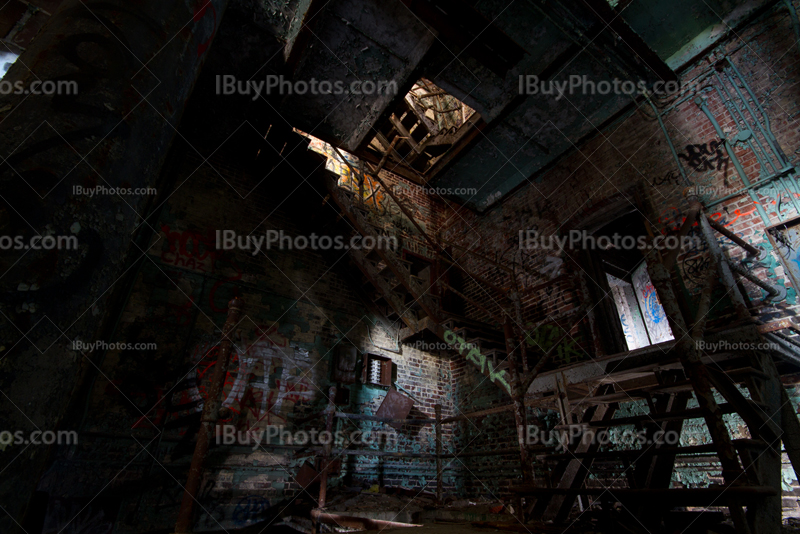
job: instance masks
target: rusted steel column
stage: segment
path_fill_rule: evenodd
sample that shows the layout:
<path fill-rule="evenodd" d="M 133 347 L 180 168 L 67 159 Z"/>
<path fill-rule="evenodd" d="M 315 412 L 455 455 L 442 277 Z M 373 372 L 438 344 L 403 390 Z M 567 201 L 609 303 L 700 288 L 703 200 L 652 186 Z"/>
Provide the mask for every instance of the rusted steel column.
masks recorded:
<path fill-rule="evenodd" d="M 701 212 L 698 217 L 703 237 L 708 247 L 713 260 L 717 265 L 718 272 L 722 282 L 726 289 L 729 296 L 740 319 L 747 319 L 752 318 L 742 295 L 737 285 L 730 266 L 724 253 L 720 247 L 713 231 L 705 214 Z"/>
<path fill-rule="evenodd" d="M 442 408 L 441 404 L 437 404 L 434 406 L 435 412 L 435 428 L 436 450 L 436 462 L 437 482 L 436 493 L 437 501 L 441 502 L 442 498 L 443 490 L 442 456 L 442 432 L 441 428 L 442 414 Z"/>
<path fill-rule="evenodd" d="M 333 440 L 332 437 L 333 421 L 335 413 L 335 398 L 337 391 L 337 387 L 333 386 L 329 390 L 329 403 L 327 408 L 326 429 L 327 435 L 331 438 L 324 444 L 323 448 L 322 469 L 320 475 L 320 488 L 318 506 L 319 509 L 323 509 L 326 503 L 328 478 L 329 472 L 329 465 Z"/>
<path fill-rule="evenodd" d="M 513 328 L 507 315 L 504 322 L 504 332 L 507 355 L 511 377 L 511 394 L 514 406 L 514 413 L 517 432 L 518 442 L 520 449 L 520 458 L 523 481 L 525 484 L 533 482 L 532 466 L 530 457 L 526 442 L 527 416 L 524 401 L 524 397 L 525 391 L 522 390 L 516 361 L 514 356 L 517 340 L 514 335 Z"/>
<path fill-rule="evenodd" d="M 679 241 L 687 235 L 695 223 L 698 215 L 702 210 L 702 205 L 697 198 L 693 196 L 689 200 L 689 209 L 685 219 L 679 231 L 678 236 Z M 664 256 L 663 264 L 668 270 L 672 267 L 679 254 L 682 252 L 682 248 L 679 243 L 679 246 L 672 249 Z"/>
<path fill-rule="evenodd" d="M 225 380 L 232 347 L 231 337 L 238 323 L 243 304 L 242 300 L 235 298 L 230 301 L 227 319 L 223 327 L 219 353 L 210 382 L 201 417 L 201 423 L 185 489 L 175 529 L 176 534 L 190 533 L 193 521 L 193 505 L 200 486 L 202 474 L 202 468 L 216 424 L 221 406 L 221 394 Z"/>

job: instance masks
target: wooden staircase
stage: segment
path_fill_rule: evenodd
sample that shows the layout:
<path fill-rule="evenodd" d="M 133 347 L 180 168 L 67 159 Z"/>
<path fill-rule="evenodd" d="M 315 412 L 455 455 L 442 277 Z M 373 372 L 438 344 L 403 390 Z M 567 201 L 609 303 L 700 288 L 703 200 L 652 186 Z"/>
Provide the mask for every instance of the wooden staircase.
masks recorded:
<path fill-rule="evenodd" d="M 796 470 L 800 469 L 800 443 L 788 443 L 785 428 L 793 425 L 796 441 L 800 441 L 800 426 L 793 414 L 787 417 L 785 396 L 772 355 L 754 349 L 735 354 L 702 354 L 696 343 L 704 338 L 709 301 L 716 277 L 709 278 L 696 317 L 685 318 L 679 306 L 668 271 L 676 257 L 657 260 L 647 266 L 673 330 L 684 334 L 661 355 L 651 353 L 642 361 L 631 357 L 579 391 L 574 383 L 554 380 L 554 389 L 562 420 L 556 431 L 572 432 L 575 439 L 566 443 L 562 453 L 539 456 L 538 461 L 550 468 L 547 484 L 534 484 L 529 469 L 533 463 L 523 439 L 526 417 L 522 398 L 534 381 L 557 375 L 544 371 L 551 353 L 544 354 L 529 370 L 524 350 L 517 350 L 514 332 L 509 326 L 511 314 L 494 318 L 494 324 L 480 323 L 446 313 L 429 283 L 414 272 L 414 263 L 403 258 L 399 251 L 380 248 L 366 250 L 352 249 L 348 253 L 367 281 L 362 291 L 389 322 L 402 325 L 399 337 L 404 340 L 428 333 L 443 341 L 513 399 L 519 438 L 524 484 L 511 488 L 517 499 L 517 513 L 523 524 L 530 519 L 564 521 L 579 498 L 591 497 L 608 505 L 619 502 L 635 530 L 659 528 L 665 513 L 679 506 L 727 506 L 739 534 L 753 534 L 780 529 L 780 445 L 796 452 Z M 339 186 L 335 175 L 326 172 L 326 187 L 330 197 L 355 233 L 376 238 L 385 235 L 382 227 L 374 224 L 354 193 Z M 670 488 L 676 458 L 715 457 L 721 468 L 721 483 L 704 488 Z M 664 435 L 679 435 L 687 420 L 703 418 L 711 442 L 687 446 L 664 441 Z M 633 425 L 644 438 L 644 444 L 616 450 L 601 450 L 602 438 L 624 425 Z M 587 483 L 592 467 L 600 464 L 620 466 L 624 475 L 605 488 Z M 758 345 L 764 341 L 751 317 L 739 316 L 737 339 Z M 750 438 L 733 440 L 722 415 L 738 413 L 747 426 Z M 615 418 L 620 406 L 643 398 L 650 410 L 646 415 Z M 730 292 L 738 290 L 725 270 L 726 262 L 719 262 L 720 278 Z M 444 257 L 446 263 L 456 265 L 452 258 Z M 699 406 L 688 407 L 694 397 Z"/>
<path fill-rule="evenodd" d="M 664 345 L 663 354 L 651 352 L 642 356 L 625 355 L 601 376 L 590 379 L 584 384 L 555 376 L 553 391 L 561 414 L 561 425 L 555 429 L 573 438 L 562 440 L 563 452 L 539 457 L 550 473 L 546 485 L 525 484 L 511 488 L 518 498 L 520 520 L 565 521 L 578 499 L 592 497 L 610 511 L 619 502 L 618 517 L 627 519 L 625 530 L 646 531 L 661 530 L 666 513 L 680 506 L 727 507 L 739 534 L 775 532 L 781 528 L 781 442 L 785 445 L 796 472 L 800 472 L 800 425 L 784 389 L 772 353 L 767 350 L 762 331 L 772 331 L 770 326 L 759 326 L 750 315 L 724 257 L 706 231 L 706 241 L 719 269 L 708 277 L 694 317 L 687 318 L 677 304 L 669 272 L 676 257 L 648 257 L 648 269 L 677 340 Z M 715 340 L 735 341 L 737 350 L 711 354 L 697 348 L 705 345 L 716 334 L 705 330 L 712 291 L 720 280 L 731 295 L 738 318 Z M 721 482 L 702 488 L 670 488 L 677 458 L 713 457 L 721 470 Z M 704 419 L 710 442 L 688 446 L 664 438 L 679 437 L 687 420 Z M 638 440 L 623 447 L 617 439 L 612 450 L 600 450 L 612 431 L 633 426 Z M 650 413 L 639 416 L 613 418 L 621 405 L 644 399 Z M 722 415 L 738 414 L 746 426 L 750 437 L 733 439 Z M 621 472 L 615 479 L 589 484 L 590 471 L 602 463 L 605 474 L 611 466 Z M 695 217 L 708 229 L 701 206 L 695 206 Z M 689 401 L 696 400 L 698 407 L 688 408 Z M 586 409 L 576 421 L 579 407 Z M 685 227 L 693 225 L 695 219 L 687 220 Z"/>
<path fill-rule="evenodd" d="M 555 374 L 554 393 L 565 400 L 559 404 L 561 423 L 553 429 L 567 437 L 561 438 L 562 453 L 540 455 L 536 459 L 549 473 L 545 485 L 521 485 L 511 488 L 520 500 L 520 520 L 565 521 L 579 498 L 590 498 L 608 507 L 617 502 L 630 520 L 653 532 L 660 528 L 665 513 L 677 507 L 694 506 L 728 507 L 738 530 L 742 532 L 760 532 L 780 517 L 780 447 L 783 434 L 780 424 L 780 381 L 771 355 L 753 351 L 713 354 L 711 362 L 702 364 L 711 376 L 711 384 L 725 402 L 717 405 L 718 415 L 738 413 L 747 425 L 750 437 L 690 445 L 675 443 L 673 438 L 680 436 L 686 421 L 706 418 L 709 414 L 705 407 L 688 407 L 695 390 L 674 351 L 665 353 L 659 362 L 647 361 L 635 362 L 587 385 L 595 392 L 589 397 L 584 396 L 579 383 L 570 383 L 568 389 Z M 723 482 L 706 488 L 670 488 L 676 459 L 685 458 L 697 460 L 702 457 L 717 461 L 723 468 Z M 649 413 L 634 416 L 614 417 L 624 404 L 645 400 Z M 629 440 L 615 439 L 613 450 L 601 445 L 610 443 L 609 434 L 628 428 Z M 589 483 L 589 475 L 600 467 L 603 473 L 619 473 L 597 483 Z M 736 459 L 736 467 L 722 466 L 721 455 Z M 760 338 L 755 326 L 751 326 L 748 337 L 756 344 Z M 588 503 L 584 500 L 579 504 L 584 509 Z"/>
<path fill-rule="evenodd" d="M 511 374 L 511 363 L 503 334 L 492 325 L 469 320 L 470 326 L 458 326 L 459 321 L 443 310 L 438 296 L 432 293 L 432 284 L 428 284 L 413 271 L 412 262 L 404 259 L 399 251 L 376 247 L 366 250 L 353 248 L 349 250 L 350 257 L 366 279 L 368 285 L 364 289 L 374 306 L 391 322 L 402 323 L 399 336 L 402 341 L 425 332 L 430 332 L 450 346 L 470 362 L 489 380 L 511 396 L 513 388 L 513 378 Z M 356 193 L 338 185 L 337 175 L 326 173 L 326 187 L 331 199 L 356 232 L 362 236 L 373 238 L 376 243 L 379 237 L 386 237 L 382 227 L 373 224 L 369 217 L 369 210 L 358 203 Z"/>

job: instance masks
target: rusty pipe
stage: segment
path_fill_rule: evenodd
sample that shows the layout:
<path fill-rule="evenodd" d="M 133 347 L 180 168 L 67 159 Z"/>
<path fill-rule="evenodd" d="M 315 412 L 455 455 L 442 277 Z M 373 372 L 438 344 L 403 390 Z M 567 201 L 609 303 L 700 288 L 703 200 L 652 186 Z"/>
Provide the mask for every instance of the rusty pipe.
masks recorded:
<path fill-rule="evenodd" d="M 323 451 L 322 466 L 320 477 L 320 490 L 319 495 L 318 508 L 323 509 L 326 503 L 329 466 L 333 439 L 329 439 L 324 445 Z M 327 408 L 326 429 L 327 434 L 330 438 L 333 426 L 333 421 L 335 414 L 335 397 L 338 390 L 334 385 L 329 388 L 329 403 Z"/>
<path fill-rule="evenodd" d="M 708 222 L 711 227 L 738 245 L 743 248 L 747 252 L 749 256 L 753 256 L 757 257 L 762 254 L 762 250 L 748 243 L 716 221 L 712 219 L 708 219 Z"/>
<path fill-rule="evenodd" d="M 681 251 L 680 239 L 687 235 L 696 221 L 698 215 L 702 210 L 702 204 L 694 197 L 690 199 L 690 207 L 684 222 L 679 231 L 678 237 L 679 239 L 679 246 L 669 251 L 665 256 L 663 260 L 664 265 L 668 270 L 672 267 Z"/>
<path fill-rule="evenodd" d="M 223 328 L 219 355 L 211 379 L 208 396 L 205 400 L 201 420 L 201 426 L 198 432 L 198 436 L 175 528 L 175 534 L 187 534 L 192 532 L 193 514 L 193 506 L 200 486 L 203 463 L 207 454 L 220 409 L 221 402 L 220 397 L 223 387 L 232 347 L 231 337 L 236 328 L 243 305 L 243 300 L 234 297 L 229 303 L 228 315 Z"/>

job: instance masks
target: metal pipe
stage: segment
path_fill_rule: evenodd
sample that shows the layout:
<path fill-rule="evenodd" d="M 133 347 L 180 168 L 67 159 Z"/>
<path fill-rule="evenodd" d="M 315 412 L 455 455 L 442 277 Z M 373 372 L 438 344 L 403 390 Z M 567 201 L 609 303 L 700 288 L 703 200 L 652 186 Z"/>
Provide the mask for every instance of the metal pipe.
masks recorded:
<path fill-rule="evenodd" d="M 712 219 L 707 219 L 710 226 L 741 247 L 747 252 L 749 256 L 753 256 L 757 257 L 761 256 L 763 250 L 756 247 L 748 243 L 738 236 L 737 236 L 718 222 Z"/>
<path fill-rule="evenodd" d="M 728 200 L 738 196 L 746 192 L 750 189 L 755 189 L 767 184 L 775 179 L 777 176 L 770 176 L 753 183 L 749 186 L 742 187 L 736 192 L 706 204 L 705 207 L 708 209 Z M 795 170 L 792 168 L 784 168 L 778 176 L 785 175 Z"/>
<path fill-rule="evenodd" d="M 777 140 L 772 133 L 769 118 L 756 96 L 728 55 L 727 59 L 728 63 L 737 76 L 761 114 L 764 121 L 764 126 L 762 126 L 750 104 L 744 97 L 736 84 L 728 73 L 726 73 L 732 85 L 739 95 L 748 111 L 754 119 L 759 129 L 783 167 L 789 165 L 790 163 L 778 145 Z"/>
<path fill-rule="evenodd" d="M 696 221 L 698 213 L 702 210 L 702 205 L 696 197 L 692 197 L 690 201 L 690 208 L 678 235 L 679 242 L 680 244 L 681 239 L 687 235 Z M 663 261 L 664 266 L 669 269 L 673 266 L 678 256 L 682 250 L 681 245 L 670 250 L 666 255 Z"/>
<path fill-rule="evenodd" d="M 671 152 L 686 185 L 692 186 L 692 182 L 688 178 L 669 135 L 657 109 L 648 94 L 647 100 L 654 112 L 661 128 L 664 134 Z"/>
<path fill-rule="evenodd" d="M 721 128 L 708 107 L 706 101 L 705 97 L 695 99 L 695 103 L 706 115 L 712 124 L 718 136 L 723 142 L 729 157 L 733 163 L 737 173 L 745 186 L 749 187 L 751 184 L 743 168 Z M 767 225 L 771 224 L 769 217 L 761 204 L 756 194 L 750 189 L 748 189 L 748 194 L 755 204 L 763 222 Z"/>
<path fill-rule="evenodd" d="M 783 300 L 787 294 L 786 290 L 783 286 L 777 285 L 773 285 L 765 281 L 760 279 L 737 262 L 729 261 L 731 269 L 748 280 L 765 290 L 769 295 L 763 300 L 772 303 Z"/>
<path fill-rule="evenodd" d="M 731 299 L 737 314 L 741 319 L 750 318 L 750 314 L 734 278 L 729 264 L 723 252 L 719 246 L 710 224 L 705 214 L 701 212 L 699 218 L 702 234 L 705 240 L 713 260 L 716 262 L 719 275 Z"/>
<path fill-rule="evenodd" d="M 745 117 L 741 109 L 732 98 L 732 96 L 727 88 L 724 84 L 722 79 L 716 71 L 714 71 L 714 75 L 718 83 L 715 88 L 720 98 L 735 109 L 741 120 L 751 133 L 751 137 L 755 138 L 755 139 L 770 165 L 776 173 L 779 171 L 779 167 L 772 162 L 757 136 L 754 135 L 753 129 Z M 733 81 L 730 76 L 726 76 L 730 82 L 740 99 L 747 105 L 747 104 L 738 88 Z M 766 140 L 769 144 L 769 140 L 761 127 L 760 123 L 756 120 L 756 127 L 761 131 Z M 721 86 L 727 96 L 723 97 L 720 88 Z M 776 156 L 780 164 L 782 167 L 782 162 L 780 162 L 780 158 Z M 735 114 L 731 113 L 731 114 L 735 119 Z M 756 153 L 754 148 L 752 152 Z"/>
<path fill-rule="evenodd" d="M 320 474 L 320 487 L 318 503 L 318 508 L 324 509 L 326 503 L 329 467 L 333 439 L 329 439 L 324 445 L 322 459 L 322 468 Z M 327 413 L 326 428 L 327 435 L 330 436 L 333 428 L 333 421 L 335 413 L 335 398 L 337 391 L 336 386 L 331 386 L 329 390 L 329 403 L 326 409 Z"/>
<path fill-rule="evenodd" d="M 206 456 L 221 406 L 220 395 L 222 391 L 228 366 L 232 346 L 231 337 L 236 328 L 243 305 L 243 300 L 234 297 L 229 303 L 228 315 L 222 331 L 222 339 L 219 353 L 210 382 L 201 417 L 201 426 L 198 432 L 198 436 L 175 528 L 175 534 L 182 534 L 191 533 L 193 518 L 193 505 L 200 487 L 202 472 L 202 466 Z"/>
<path fill-rule="evenodd" d="M 442 421 L 442 405 L 437 403 L 434 407 L 435 411 L 435 417 L 436 421 L 435 426 L 436 452 L 436 468 L 437 476 L 436 497 L 438 502 L 442 502 L 443 486 L 442 445 L 442 431 L 441 427 Z"/>

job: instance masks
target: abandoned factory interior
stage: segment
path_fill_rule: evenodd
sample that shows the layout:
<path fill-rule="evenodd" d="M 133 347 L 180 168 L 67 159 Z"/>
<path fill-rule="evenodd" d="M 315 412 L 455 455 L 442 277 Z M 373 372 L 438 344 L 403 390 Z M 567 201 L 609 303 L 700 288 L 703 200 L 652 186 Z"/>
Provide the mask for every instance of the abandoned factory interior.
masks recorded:
<path fill-rule="evenodd" d="M 312 534 L 387 530 L 424 533 L 633 534 L 800 534 L 800 0 L 1 0 L 0 4 L 0 534 Z"/>

